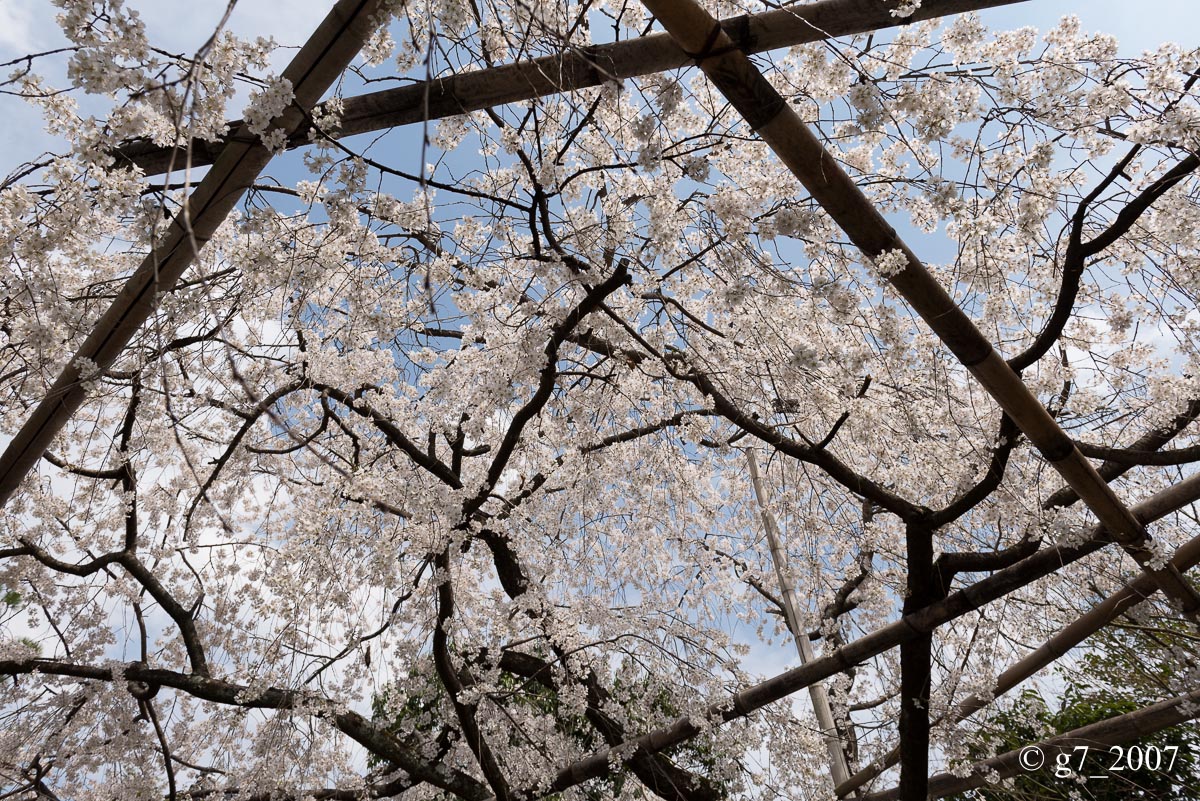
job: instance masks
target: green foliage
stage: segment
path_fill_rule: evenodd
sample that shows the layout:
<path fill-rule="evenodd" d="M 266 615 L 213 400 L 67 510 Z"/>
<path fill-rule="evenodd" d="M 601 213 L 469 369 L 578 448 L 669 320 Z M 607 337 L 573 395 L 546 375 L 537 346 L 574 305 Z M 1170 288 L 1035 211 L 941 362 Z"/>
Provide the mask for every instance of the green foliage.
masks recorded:
<path fill-rule="evenodd" d="M 21 594 L 14 590 L 9 590 L 0 585 L 0 612 L 7 612 L 14 614 L 18 611 L 24 601 Z M 16 640 L 25 646 L 36 655 L 41 655 L 41 646 L 35 641 L 26 637 Z M 5 623 L 11 615 L 0 619 L 0 623 Z"/>
<path fill-rule="evenodd" d="M 1179 693 L 1177 673 L 1196 657 L 1195 645 L 1183 623 L 1168 619 L 1147 626 L 1139 625 L 1106 628 L 1094 637 L 1093 647 L 1064 679 L 1069 683 L 1054 710 L 1038 692 L 1026 689 L 1014 705 L 991 714 L 985 721 L 983 742 L 971 749 L 971 759 L 981 759 L 1036 743 L 1051 736 L 1133 711 Z M 1045 799 L 1049 801 L 1125 801 L 1130 798 L 1157 801 L 1194 801 L 1200 797 L 1200 730 L 1193 721 L 1111 748 L 1097 747 L 1057 757 L 1064 762 L 1056 774 L 1055 758 L 1051 755 L 1043 769 L 1017 774 L 1009 787 L 987 787 L 949 797 L 954 801 L 1018 801 L 1024 799 Z M 1100 777 L 1081 781 L 1066 770 L 1083 777 Z"/>
<path fill-rule="evenodd" d="M 395 688 L 382 691 L 372 699 L 373 720 L 389 721 L 388 729 L 409 746 L 432 741 L 448 751 L 451 729 L 457 729 L 454 714 L 444 690 L 430 666 L 416 682 L 417 689 L 399 697 Z M 606 747 L 604 739 L 584 714 L 565 708 L 556 692 L 541 682 L 500 670 L 493 695 L 498 704 L 521 708 L 553 719 L 555 728 L 585 754 Z M 632 734 L 648 730 L 676 718 L 682 713 L 668 689 L 657 684 L 650 676 L 636 671 L 626 664 L 606 681 L 612 700 L 617 701 L 626 713 L 626 730 Z M 710 737 L 701 735 L 663 752 L 663 756 L 701 777 L 710 778 L 719 773 L 725 761 Z M 600 801 L 621 796 L 632 776 L 631 771 L 625 770 L 579 787 L 579 791 L 587 801 Z M 520 746 L 521 734 L 514 729 L 509 736 L 509 746 Z M 551 795 L 548 801 L 561 801 L 562 795 Z M 383 762 L 372 757 L 372 767 Z"/>

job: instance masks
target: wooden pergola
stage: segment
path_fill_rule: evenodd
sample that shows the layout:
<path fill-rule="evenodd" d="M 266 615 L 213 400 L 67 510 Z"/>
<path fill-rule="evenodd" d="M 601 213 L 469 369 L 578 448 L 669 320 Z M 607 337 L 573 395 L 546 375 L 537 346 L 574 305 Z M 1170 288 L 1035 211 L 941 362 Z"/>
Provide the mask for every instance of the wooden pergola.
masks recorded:
<path fill-rule="evenodd" d="M 827 0 L 717 22 L 694 0 L 643 0 L 666 32 L 344 99 L 340 128 L 328 135 L 344 137 L 696 65 L 716 86 L 868 260 L 903 254 L 904 269 L 885 277 L 1063 478 L 1067 487 L 1048 504 L 1086 503 L 1099 521 L 1083 544 L 1073 547 L 1032 547 L 999 554 L 987 564 L 950 564 L 953 571 L 984 571 L 989 576 L 951 593 L 933 559 L 932 534 L 944 521 L 932 517 L 907 526 L 908 596 L 897 621 L 722 701 L 709 710 L 714 719 L 734 720 L 892 649 L 899 648 L 901 669 L 899 744 L 888 756 L 848 777 L 835 773 L 837 795 L 917 801 L 981 786 L 987 775 L 1011 776 L 1019 771 L 1015 751 L 980 764 L 969 777 L 929 776 L 931 648 L 938 627 L 1114 543 L 1141 567 L 1141 575 L 999 675 L 992 697 L 1012 689 L 1150 595 L 1161 591 L 1193 622 L 1200 611 L 1200 596 L 1182 574 L 1200 563 L 1200 536 L 1177 549 L 1165 567 L 1156 565 L 1147 525 L 1200 499 L 1200 476 L 1194 476 L 1129 506 L 1118 497 L 1109 484 L 1127 468 L 1106 462 L 1098 471 L 1022 381 L 1021 372 L 1045 355 L 1072 310 L 1067 297 L 1029 349 L 1006 358 L 994 348 L 748 57 L 753 53 L 1007 4 L 1022 0 L 926 0 L 912 16 L 898 20 L 882 0 Z M 79 364 L 107 370 L 154 310 L 160 294 L 169 292 L 273 156 L 243 124 L 233 121 L 225 141 L 164 148 L 133 141 L 114 155 L 152 175 L 212 163 L 167 232 L 139 267 L 0 458 L 0 505 L 7 502 L 87 396 Z M 340 0 L 283 74 L 294 84 L 295 102 L 273 124 L 288 132 L 288 148 L 308 143 L 313 109 L 370 36 L 379 0 Z M 1194 717 L 1199 691 L 1052 738 L 1041 744 L 1049 753 L 1081 743 L 1121 743 Z M 488 794 L 411 753 L 384 729 L 353 713 L 338 713 L 334 722 L 344 733 L 423 780 L 469 799 Z M 558 792 L 610 772 L 615 755 L 652 755 L 695 736 L 701 729 L 686 717 L 563 767 L 547 793 Z M 202 655 L 193 654 L 190 674 L 151 671 L 156 682 L 210 698 L 228 691 L 210 677 Z M 1147 206 L 1197 170 L 1200 160 L 1193 153 L 1168 171 L 1137 200 Z M 1102 251 L 1117 237 L 1106 234 L 1090 241 L 1073 241 L 1065 258 L 1079 262 Z M 861 796 L 861 787 L 898 762 L 901 781 L 896 789 Z M 770 427 L 731 412 L 731 419 L 768 446 L 779 443 Z M 1191 414 L 1172 430 L 1150 434 L 1136 446 L 1149 452 L 1161 448 L 1197 415 Z M 986 706 L 990 699 L 978 695 L 957 706 L 948 718 L 959 722 Z M 186 611 L 172 598 L 155 596 L 183 629 L 190 625 Z M 673 372 L 721 401 L 681 360 Z M 139 667 L 132 666 L 126 676 L 137 680 Z"/>

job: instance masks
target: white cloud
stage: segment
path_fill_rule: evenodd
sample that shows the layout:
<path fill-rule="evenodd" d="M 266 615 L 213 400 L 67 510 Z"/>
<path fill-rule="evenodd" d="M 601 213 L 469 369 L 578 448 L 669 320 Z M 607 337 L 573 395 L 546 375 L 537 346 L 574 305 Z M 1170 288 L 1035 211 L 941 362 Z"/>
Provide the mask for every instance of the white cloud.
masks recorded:
<path fill-rule="evenodd" d="M 42 37 L 34 29 L 34 8 L 43 4 L 38 0 L 5 0 L 0 6 L 0 60 L 6 61 L 37 50 Z M 47 16 L 47 21 L 53 24 L 53 16 Z"/>

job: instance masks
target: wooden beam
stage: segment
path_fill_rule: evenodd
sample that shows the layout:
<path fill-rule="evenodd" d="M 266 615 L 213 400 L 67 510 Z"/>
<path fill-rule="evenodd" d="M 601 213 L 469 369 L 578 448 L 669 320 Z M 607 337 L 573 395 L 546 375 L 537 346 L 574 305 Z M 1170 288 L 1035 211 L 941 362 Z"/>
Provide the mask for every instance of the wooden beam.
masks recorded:
<path fill-rule="evenodd" d="M 658 33 L 630 40 L 576 49 L 547 57 L 462 73 L 344 99 L 337 138 L 462 114 L 687 66 L 692 60 L 666 33 Z M 748 52 L 755 53 L 841 36 L 862 33 L 944 16 L 1017 3 L 1028 0 L 926 0 L 911 17 L 895 18 L 882 0 L 822 0 L 816 3 L 736 17 L 722 23 L 731 39 Z M 130 142 L 116 151 L 117 163 L 136 165 L 150 175 L 163 174 L 172 163 L 177 169 L 190 161 L 191 166 L 209 165 L 231 137 L 217 142 L 195 139 L 186 147 L 164 148 L 145 141 Z M 306 122 L 288 138 L 288 149 L 309 144 L 310 126 Z M 240 130 L 240 120 L 228 123 L 231 131 Z"/>
<path fill-rule="evenodd" d="M 0 507 L 4 506 L 55 436 L 87 398 L 88 373 L 108 369 L 156 307 L 160 293 L 169 292 L 272 157 L 271 153 L 244 124 L 224 147 L 212 169 L 197 186 L 160 241 L 156 243 L 49 390 L 0 457 Z M 281 76 L 291 81 L 295 99 L 270 125 L 293 133 L 304 121 L 313 107 L 354 58 L 373 31 L 381 0 L 339 0 Z"/>
<path fill-rule="evenodd" d="M 1083 545 L 1072 547 L 1057 546 L 1046 548 L 965 588 L 810 662 L 756 684 L 711 705 L 708 710 L 709 721 L 716 723 L 742 718 L 769 704 L 885 652 L 935 629 L 1102 549 L 1108 543 L 1102 540 L 1103 528 L 1097 525 Z M 563 768 L 546 792 L 559 792 L 591 779 L 605 776 L 632 753 L 656 753 L 692 739 L 705 728 L 690 714 L 620 745 L 602 749 Z M 1145 525 L 1200 500 L 1200 476 L 1194 476 L 1149 497 L 1129 510 Z"/>
<path fill-rule="evenodd" d="M 1200 688 L 1164 701 L 1072 730 L 976 764 L 968 777 L 945 773 L 930 777 L 928 784 L 928 798 L 933 799 L 964 792 L 1029 770 L 1021 765 L 1022 754 L 1036 748 L 1045 761 L 1046 770 L 1054 768 L 1056 757 L 1061 754 L 1073 755 L 1073 749 L 1080 747 L 1097 750 L 1135 740 L 1200 717 Z M 862 801 L 898 801 L 901 797 L 897 787 L 887 791 L 864 796 Z M 1071 778 L 1062 778 L 1062 782 L 1072 782 Z"/>

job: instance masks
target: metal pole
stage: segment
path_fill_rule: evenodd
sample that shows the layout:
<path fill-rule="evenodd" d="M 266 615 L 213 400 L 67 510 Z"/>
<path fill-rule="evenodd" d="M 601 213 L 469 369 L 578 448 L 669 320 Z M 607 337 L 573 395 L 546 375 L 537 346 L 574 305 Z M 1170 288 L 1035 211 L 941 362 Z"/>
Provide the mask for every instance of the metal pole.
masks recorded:
<path fill-rule="evenodd" d="M 746 448 L 745 453 L 751 481 L 768 541 L 772 560 L 781 591 L 786 621 L 802 664 L 812 662 L 815 657 L 811 644 L 800 626 L 798 608 L 795 591 L 788 577 L 786 552 L 783 548 L 777 523 L 769 508 L 760 477 L 753 448 Z M 841 785 L 850 777 L 848 764 L 834 720 L 828 694 L 823 683 L 818 681 L 808 685 L 809 694 L 830 758 L 830 771 L 834 787 Z"/>

